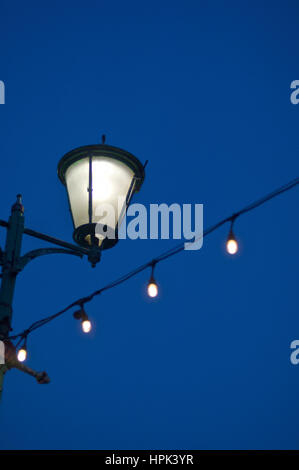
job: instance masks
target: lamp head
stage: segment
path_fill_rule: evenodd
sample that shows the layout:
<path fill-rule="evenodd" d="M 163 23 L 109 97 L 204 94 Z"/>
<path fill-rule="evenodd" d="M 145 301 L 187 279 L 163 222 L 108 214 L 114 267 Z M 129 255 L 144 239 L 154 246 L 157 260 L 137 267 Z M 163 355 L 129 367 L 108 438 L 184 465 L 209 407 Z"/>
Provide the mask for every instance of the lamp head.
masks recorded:
<path fill-rule="evenodd" d="M 144 167 L 138 159 L 130 153 L 119 148 L 105 145 L 105 139 L 102 139 L 102 144 L 79 147 L 67 153 L 60 161 L 58 165 L 58 176 L 67 189 L 68 198 L 74 226 L 73 238 L 78 244 L 87 248 L 97 246 L 105 249 L 113 247 L 118 242 L 118 228 L 126 212 L 128 206 L 135 192 L 140 190 L 145 176 Z"/>

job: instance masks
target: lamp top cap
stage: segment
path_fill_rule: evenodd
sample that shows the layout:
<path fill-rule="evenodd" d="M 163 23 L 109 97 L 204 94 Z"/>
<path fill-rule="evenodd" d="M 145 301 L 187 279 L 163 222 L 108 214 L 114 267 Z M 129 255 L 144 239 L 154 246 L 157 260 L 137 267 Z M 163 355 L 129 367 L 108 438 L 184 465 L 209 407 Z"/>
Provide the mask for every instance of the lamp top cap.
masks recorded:
<path fill-rule="evenodd" d="M 136 188 L 137 192 L 140 188 L 145 178 L 144 164 L 143 166 L 139 159 L 132 154 L 120 148 L 108 145 L 105 144 L 106 138 L 104 134 L 102 137 L 102 144 L 88 145 L 76 148 L 65 154 L 58 163 L 58 176 L 60 180 L 64 185 L 66 184 L 65 175 L 68 168 L 75 162 L 88 157 L 105 157 L 120 161 L 132 170 L 137 181 Z"/>

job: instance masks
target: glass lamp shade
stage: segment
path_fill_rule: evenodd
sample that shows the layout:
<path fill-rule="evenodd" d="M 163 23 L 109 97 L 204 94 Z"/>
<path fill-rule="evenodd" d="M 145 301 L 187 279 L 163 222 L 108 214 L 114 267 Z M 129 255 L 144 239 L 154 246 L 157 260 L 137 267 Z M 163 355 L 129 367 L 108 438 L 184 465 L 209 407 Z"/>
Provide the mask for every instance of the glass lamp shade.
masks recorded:
<path fill-rule="evenodd" d="M 117 241 L 118 228 L 134 193 L 140 189 L 144 179 L 144 168 L 138 159 L 131 154 L 121 149 L 102 144 L 81 147 L 70 152 L 61 159 L 58 166 L 58 176 L 67 189 L 68 197 L 75 230 L 74 239 L 80 245 L 87 247 L 95 243 L 105 249 L 114 246 Z"/>

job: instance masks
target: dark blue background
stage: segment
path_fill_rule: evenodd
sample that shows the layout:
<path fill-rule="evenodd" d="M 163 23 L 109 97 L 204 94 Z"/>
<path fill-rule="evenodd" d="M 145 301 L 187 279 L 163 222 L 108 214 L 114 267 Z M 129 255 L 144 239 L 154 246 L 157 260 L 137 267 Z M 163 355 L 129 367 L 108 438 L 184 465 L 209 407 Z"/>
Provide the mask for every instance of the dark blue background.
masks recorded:
<path fill-rule="evenodd" d="M 72 228 L 65 191 L 56 175 L 57 162 L 64 153 L 77 146 L 99 142 L 102 133 L 107 133 L 107 143 L 129 150 L 143 161 L 148 160 L 146 182 L 134 201 L 142 203 L 203 203 L 205 228 L 298 175 L 298 137 L 299 107 L 290 103 L 290 82 L 299 78 L 298 51 L 298 3 L 294 1 L 219 2 L 177 1 L 47 1 L 0 1 L 0 78 L 6 84 L 6 104 L 0 107 L 1 198 L 0 217 L 6 219 L 18 191 L 24 195 L 26 226 L 72 242 Z M 144 296 L 148 272 L 97 298 L 86 307 L 95 324 L 93 334 L 84 336 L 70 313 L 30 335 L 28 365 L 48 372 L 52 380 L 49 386 L 38 386 L 32 378 L 17 371 L 7 372 L 1 411 L 0 445 L 2 449 L 164 449 L 299 448 L 298 412 L 299 368 L 290 364 L 290 341 L 299 338 L 298 297 L 298 189 L 294 189 L 237 221 L 235 229 L 241 244 L 239 255 L 232 258 L 224 252 L 227 225 L 209 237 L 199 252 L 184 252 L 157 267 L 157 278 L 162 286 L 159 300 L 151 302 Z M 93 271 L 87 262 L 58 255 L 34 260 L 18 277 L 14 306 L 14 332 L 20 331 L 38 318 L 49 315 L 174 245 L 177 241 L 126 241 L 104 254 L 102 262 Z M 24 251 L 45 245 L 25 236 Z M 6 231 L 2 228 L 0 241 L 3 246 Z"/>

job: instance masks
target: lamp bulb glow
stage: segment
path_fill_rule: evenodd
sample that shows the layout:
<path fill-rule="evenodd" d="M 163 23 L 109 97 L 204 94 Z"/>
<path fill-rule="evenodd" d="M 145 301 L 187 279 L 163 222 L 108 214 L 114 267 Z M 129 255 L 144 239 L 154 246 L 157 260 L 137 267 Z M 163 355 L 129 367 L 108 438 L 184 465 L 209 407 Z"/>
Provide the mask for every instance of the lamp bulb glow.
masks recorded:
<path fill-rule="evenodd" d="M 238 244 L 236 240 L 236 239 L 230 237 L 227 241 L 226 246 L 227 252 L 232 255 L 236 254 L 238 250 Z"/>
<path fill-rule="evenodd" d="M 153 298 L 157 297 L 158 293 L 158 286 L 154 280 L 151 280 L 148 285 L 147 288 L 147 292 L 149 296 L 149 297 Z"/>
<path fill-rule="evenodd" d="M 19 362 L 24 362 L 26 360 L 27 356 L 27 351 L 23 346 L 18 352 L 17 357 Z"/>
<path fill-rule="evenodd" d="M 89 319 L 84 319 L 86 320 L 83 320 L 81 324 L 82 328 L 82 331 L 85 333 L 89 333 L 91 331 L 92 327 L 92 325 Z"/>

